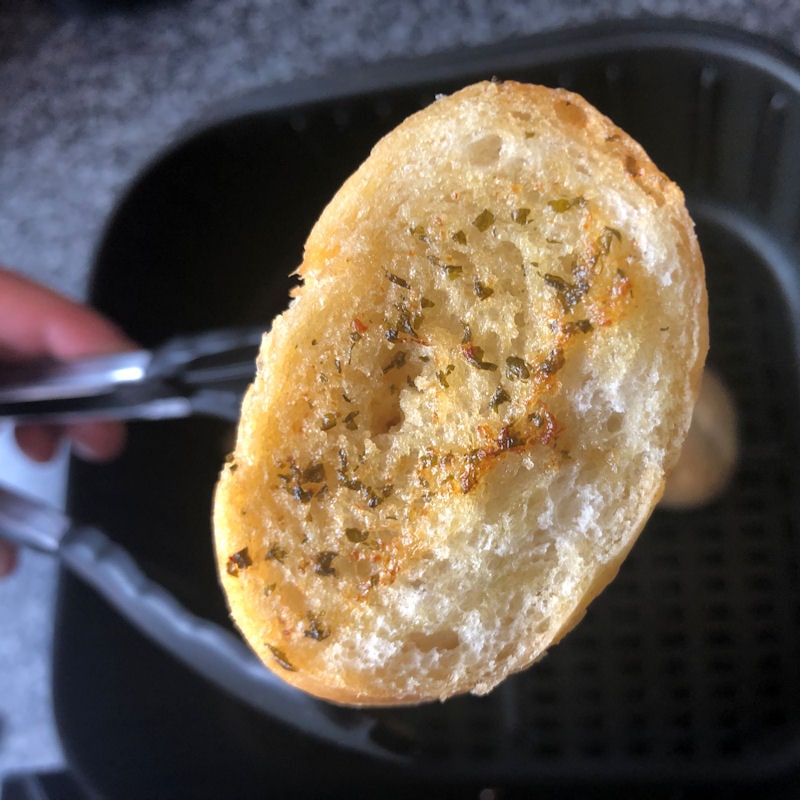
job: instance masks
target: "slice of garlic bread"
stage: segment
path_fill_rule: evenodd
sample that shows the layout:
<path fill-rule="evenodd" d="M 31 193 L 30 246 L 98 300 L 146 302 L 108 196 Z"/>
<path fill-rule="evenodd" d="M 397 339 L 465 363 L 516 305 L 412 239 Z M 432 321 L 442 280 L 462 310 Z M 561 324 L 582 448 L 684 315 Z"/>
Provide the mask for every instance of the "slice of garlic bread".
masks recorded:
<path fill-rule="evenodd" d="M 580 618 L 589 602 L 613 577 L 657 502 L 689 425 L 707 347 L 707 304 L 702 260 L 681 191 L 656 168 L 639 145 L 575 93 L 512 82 L 476 84 L 433 103 L 387 135 L 327 206 L 309 237 L 299 274 L 304 284 L 262 342 L 257 377 L 244 402 L 235 452 L 222 471 L 213 512 L 220 574 L 236 624 L 267 665 L 287 681 L 320 697 L 347 704 L 411 704 L 465 692 L 483 693 L 536 660 Z"/>

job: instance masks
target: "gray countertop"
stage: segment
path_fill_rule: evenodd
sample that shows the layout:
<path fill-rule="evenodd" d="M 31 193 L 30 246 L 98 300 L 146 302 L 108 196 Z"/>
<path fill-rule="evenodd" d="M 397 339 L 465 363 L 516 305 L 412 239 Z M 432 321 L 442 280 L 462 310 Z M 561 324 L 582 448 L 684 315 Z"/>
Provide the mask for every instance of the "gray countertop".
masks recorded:
<path fill-rule="evenodd" d="M 561 3 L 483 0 L 352 3 L 318 0 L 259 2 L 252 0 L 191 0 L 161 4 L 135 12 L 69 15 L 40 0 L 24 0 L 0 9 L 0 79 L 2 111 L 0 130 L 0 260 L 75 296 L 82 296 L 94 246 L 117 197 L 141 167 L 186 125 L 220 102 L 249 90 L 373 63 L 389 57 L 417 55 L 458 48 L 602 19 L 658 13 L 719 21 L 762 32 L 800 50 L 800 5 L 790 0 L 703 1 L 693 0 L 566 0 Z"/>
<path fill-rule="evenodd" d="M 0 261 L 79 299 L 84 296 L 92 253 L 117 200 L 139 171 L 185 128 L 219 104 L 256 89 L 372 65 L 387 58 L 441 52 L 606 19 L 661 15 L 715 21 L 762 34 L 800 53 L 800 4 L 793 0 L 638 0 L 533 0 L 492 0 L 348 2 L 341 0 L 186 0 L 182 2 L 135 4 L 127 11 L 112 9 L 121 3 L 83 2 L 24 0 L 0 4 Z M 54 568 L 44 559 L 27 555 L 14 577 L 0 584 L 0 779 L 8 771 L 56 766 L 61 758 L 49 707 L 49 645 Z M 57 501 L 62 480 L 58 465 L 42 470 L 27 466 L 14 451 L 8 431 L 0 428 L 0 477 Z"/>

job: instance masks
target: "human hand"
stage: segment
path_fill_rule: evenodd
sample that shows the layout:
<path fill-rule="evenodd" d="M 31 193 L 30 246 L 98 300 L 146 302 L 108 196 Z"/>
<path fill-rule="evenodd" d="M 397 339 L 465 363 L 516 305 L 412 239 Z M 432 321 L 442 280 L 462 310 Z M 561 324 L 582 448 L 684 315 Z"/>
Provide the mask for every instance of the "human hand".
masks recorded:
<path fill-rule="evenodd" d="M 105 354 L 130 349 L 135 345 L 110 322 L 95 312 L 0 266 L 0 361 L 17 361 L 47 356 L 66 361 L 84 356 Z M 122 450 L 125 440 L 125 428 L 120 422 L 91 422 L 66 426 L 40 425 L 17 426 L 14 437 L 22 451 L 35 461 L 44 462 L 53 457 L 63 436 L 69 439 L 77 455 L 86 459 L 100 461 L 112 458 Z M 0 578 L 13 569 L 16 557 L 11 545 L 0 538 Z"/>

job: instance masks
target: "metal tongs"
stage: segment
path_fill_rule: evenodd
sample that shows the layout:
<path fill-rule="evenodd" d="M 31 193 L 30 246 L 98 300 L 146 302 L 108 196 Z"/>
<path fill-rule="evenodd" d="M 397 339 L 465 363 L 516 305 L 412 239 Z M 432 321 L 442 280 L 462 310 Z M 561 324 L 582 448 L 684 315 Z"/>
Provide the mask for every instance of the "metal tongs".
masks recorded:
<path fill-rule="evenodd" d="M 162 419 L 183 417 L 199 414 L 232 421 L 238 420 L 243 393 L 255 374 L 255 359 L 264 329 L 259 327 L 218 330 L 174 338 L 154 350 L 142 350 L 90 357 L 69 362 L 40 361 L 3 367 L 0 371 L 0 417 L 17 423 L 32 422 L 67 423 L 88 419 Z"/>
<path fill-rule="evenodd" d="M 345 720 L 312 698 L 287 685 L 267 670 L 237 635 L 210 621 L 199 618 L 180 604 L 169 592 L 145 575 L 131 555 L 99 529 L 76 522 L 62 512 L 0 485 L 0 535 L 11 541 L 58 557 L 62 564 L 96 590 L 129 621 L 167 651 L 224 690 L 302 732 L 356 751 L 391 758 L 396 756 L 372 738 L 375 720 L 355 713 Z M 243 393 L 255 374 L 255 359 L 262 334 L 261 328 L 209 332 L 172 339 L 159 348 L 84 359 L 68 363 L 41 362 L 0 369 L 0 421 L 67 423 L 85 419 L 166 419 L 201 414 L 236 422 Z"/>
<path fill-rule="evenodd" d="M 289 686 L 267 670 L 240 638 L 230 631 L 189 611 L 171 594 L 145 574 L 129 553 L 97 528 L 76 522 L 62 512 L 0 485 L 0 535 L 19 545 L 57 556 L 63 565 L 94 589 L 139 630 L 193 670 L 232 695 L 305 734 L 363 753 L 395 759 L 396 755 L 377 742 L 372 735 L 376 720 L 353 711 L 349 718 L 338 714 L 299 690 Z"/>

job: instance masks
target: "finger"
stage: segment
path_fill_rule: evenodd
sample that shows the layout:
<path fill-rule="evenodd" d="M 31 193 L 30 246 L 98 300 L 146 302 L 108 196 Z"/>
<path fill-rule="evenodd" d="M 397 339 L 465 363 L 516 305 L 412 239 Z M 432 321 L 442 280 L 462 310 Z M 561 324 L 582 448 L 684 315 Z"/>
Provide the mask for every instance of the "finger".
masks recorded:
<path fill-rule="evenodd" d="M 62 359 L 70 359 L 84 355 L 108 353 L 130 348 L 134 345 L 115 325 L 97 313 L 54 292 L 13 273 L 0 269 L 0 347 L 23 358 L 46 354 Z"/>
<path fill-rule="evenodd" d="M 17 558 L 16 549 L 7 541 L 0 539 L 0 578 L 9 574 L 15 569 Z"/>
<path fill-rule="evenodd" d="M 89 461 L 106 461 L 114 458 L 123 450 L 126 440 L 126 430 L 123 424 L 115 422 L 98 422 L 71 425 L 67 429 L 67 435 L 72 441 L 75 453 L 80 457 Z"/>
<path fill-rule="evenodd" d="M 39 464 L 51 460 L 57 451 L 62 431 L 61 427 L 41 425 L 22 425 L 16 427 L 14 433 L 18 447 L 30 458 Z"/>
<path fill-rule="evenodd" d="M 21 276 L 0 267 L 0 358 L 16 360 L 46 355 L 63 360 L 128 350 L 135 346 L 114 324 L 95 312 Z M 92 460 L 104 460 L 117 454 L 126 440 L 124 432 L 118 424 L 92 423 L 75 427 L 71 432 L 77 453 Z M 32 425 L 18 428 L 15 434 L 19 447 L 36 462 L 48 461 L 57 452 L 59 435 L 64 431 L 50 426 Z"/>

